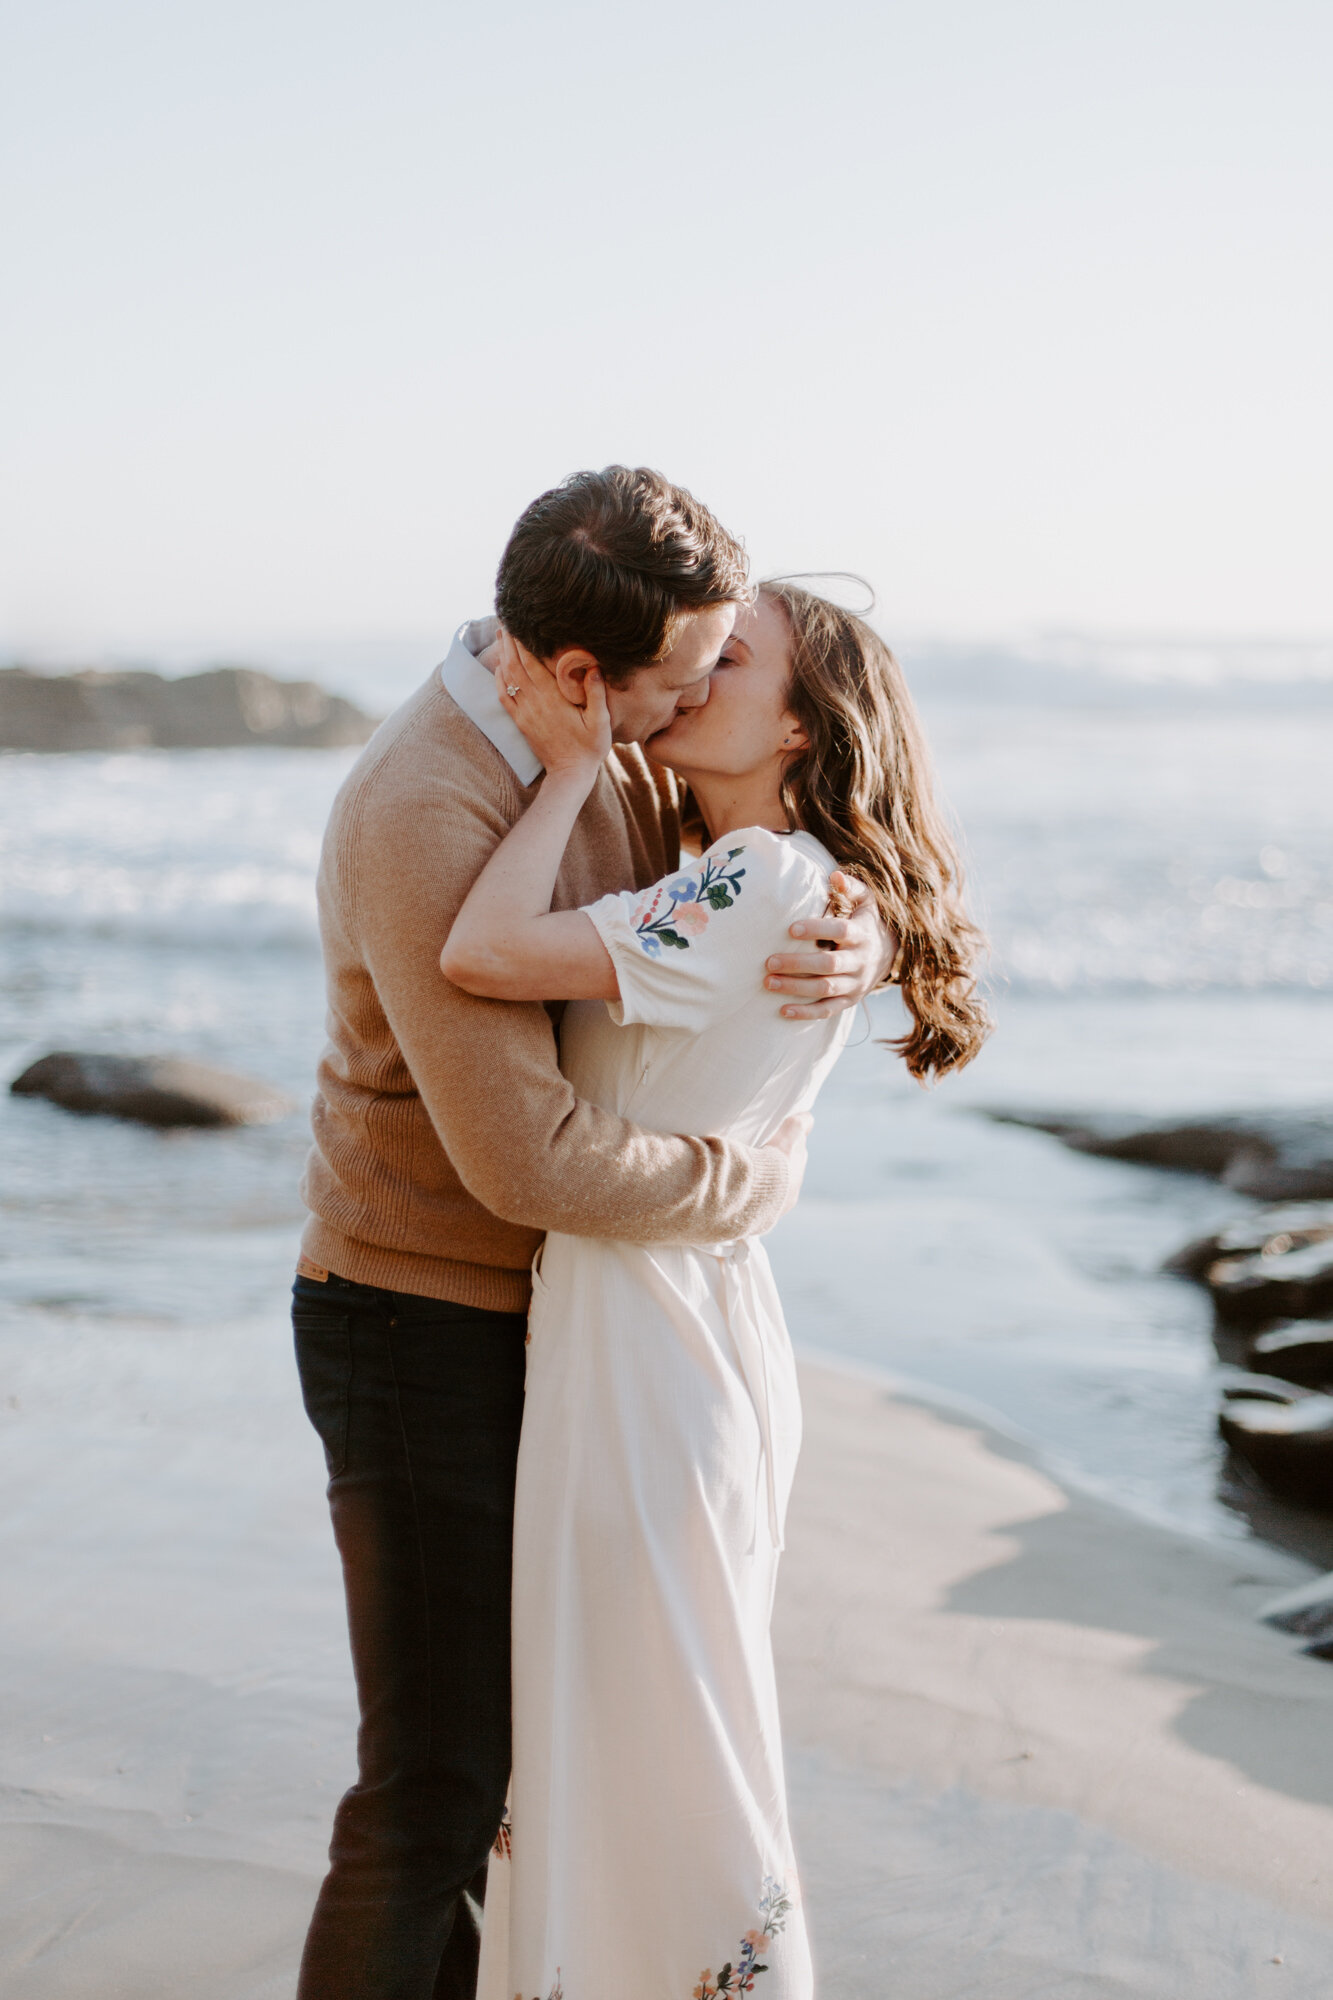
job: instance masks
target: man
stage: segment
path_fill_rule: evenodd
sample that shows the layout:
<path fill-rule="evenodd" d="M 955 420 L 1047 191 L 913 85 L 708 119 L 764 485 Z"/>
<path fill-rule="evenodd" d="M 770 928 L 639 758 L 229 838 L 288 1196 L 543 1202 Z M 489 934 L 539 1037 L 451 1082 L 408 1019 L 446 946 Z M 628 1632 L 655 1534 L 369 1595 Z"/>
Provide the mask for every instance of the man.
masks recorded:
<path fill-rule="evenodd" d="M 531 1261 L 545 1230 L 637 1241 L 723 1241 L 768 1229 L 797 1195 L 804 1153 L 648 1132 L 575 1097 L 558 1068 L 555 1028 L 544 1007 L 473 999 L 442 979 L 438 957 L 460 902 L 496 843 L 529 804 L 541 770 L 500 704 L 490 669 L 498 657 L 493 618 L 461 628 L 441 669 L 380 728 L 340 792 L 327 832 L 318 888 L 330 1010 L 304 1194 L 311 1211 L 294 1289 L 295 1342 L 306 1408 L 325 1446 L 361 1712 L 358 1781 L 342 1800 L 302 1966 L 299 2000 L 473 2000 L 485 1860 L 500 1826 L 508 1778 L 510 1546 Z M 744 553 L 703 506 L 653 472 L 614 467 L 576 475 L 529 506 L 514 529 L 496 577 L 499 619 L 575 693 L 594 664 L 605 678 L 618 749 L 603 769 L 565 856 L 555 904 L 567 908 L 658 879 L 679 860 L 678 802 L 673 779 L 651 769 L 638 745 L 708 694 L 709 678 L 749 590 Z M 886 942 L 875 917 L 809 924 L 815 947 L 774 962 L 781 988 L 805 1008 L 850 1004 L 879 979 Z"/>

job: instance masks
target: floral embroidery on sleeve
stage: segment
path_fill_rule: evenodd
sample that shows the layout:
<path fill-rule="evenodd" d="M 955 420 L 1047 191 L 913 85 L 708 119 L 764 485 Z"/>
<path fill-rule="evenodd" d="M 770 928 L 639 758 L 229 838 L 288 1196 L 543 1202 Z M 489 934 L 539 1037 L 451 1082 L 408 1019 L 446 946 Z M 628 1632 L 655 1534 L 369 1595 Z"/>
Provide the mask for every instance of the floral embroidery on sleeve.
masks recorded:
<path fill-rule="evenodd" d="M 692 939 L 702 935 L 710 921 L 710 914 L 732 907 L 741 892 L 741 879 L 747 871 L 731 866 L 745 851 L 743 846 L 729 851 L 724 859 L 707 858 L 698 874 L 682 874 L 652 889 L 637 905 L 632 920 L 638 942 L 647 955 L 659 957 L 663 946 L 688 949 Z"/>

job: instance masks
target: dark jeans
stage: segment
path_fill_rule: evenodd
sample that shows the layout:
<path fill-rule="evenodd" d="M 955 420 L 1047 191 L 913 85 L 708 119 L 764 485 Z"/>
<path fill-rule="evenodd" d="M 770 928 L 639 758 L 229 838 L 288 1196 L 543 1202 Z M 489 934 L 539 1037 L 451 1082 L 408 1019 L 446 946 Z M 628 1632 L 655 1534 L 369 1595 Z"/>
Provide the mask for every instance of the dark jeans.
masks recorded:
<path fill-rule="evenodd" d="M 510 1764 L 510 1587 L 515 1467 L 523 1402 L 525 1315 L 487 1312 L 329 1278 L 325 1284 L 299 1276 L 292 1291 L 295 1346 L 306 1410 L 326 1449 L 332 1519 L 343 1568 L 360 1714 L 357 1782 L 338 1805 L 325 1878 L 307 1936 L 298 2000 L 473 2000 L 485 1865 L 502 1817 Z"/>

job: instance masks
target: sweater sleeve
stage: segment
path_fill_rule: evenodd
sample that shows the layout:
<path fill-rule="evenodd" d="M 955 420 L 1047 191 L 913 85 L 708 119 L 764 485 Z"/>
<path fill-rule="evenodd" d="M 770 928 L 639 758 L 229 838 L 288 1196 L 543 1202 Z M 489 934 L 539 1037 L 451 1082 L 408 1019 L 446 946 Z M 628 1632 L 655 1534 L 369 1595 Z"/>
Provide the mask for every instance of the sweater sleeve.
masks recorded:
<path fill-rule="evenodd" d="M 577 1097 L 560 1070 L 552 1018 L 541 1004 L 478 999 L 451 985 L 439 971 L 439 955 L 461 901 L 508 825 L 497 805 L 444 778 L 425 789 L 408 814 L 398 800 L 378 812 L 373 802 L 347 826 L 340 870 L 351 892 L 350 911 L 360 954 L 430 1121 L 464 1186 L 491 1214 L 536 1229 L 632 1241 L 724 1241 L 768 1230 L 782 1213 L 787 1189 L 787 1160 L 773 1149 L 755 1150 L 727 1140 L 651 1133 Z"/>

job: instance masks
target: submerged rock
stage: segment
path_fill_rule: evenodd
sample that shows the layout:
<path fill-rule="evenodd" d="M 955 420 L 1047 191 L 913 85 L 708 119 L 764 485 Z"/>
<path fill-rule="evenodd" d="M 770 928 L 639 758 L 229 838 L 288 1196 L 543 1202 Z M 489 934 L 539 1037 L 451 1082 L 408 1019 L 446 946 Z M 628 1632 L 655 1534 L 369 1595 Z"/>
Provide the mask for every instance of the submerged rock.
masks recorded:
<path fill-rule="evenodd" d="M 1311 1392 L 1304 1387 L 1272 1375 L 1231 1368 L 1222 1383 L 1222 1396 L 1226 1399 L 1271 1401 L 1288 1405 L 1305 1399 Z"/>
<path fill-rule="evenodd" d="M 1266 1201 L 1300 1201 L 1333 1198 L 1333 1116 L 1285 1114 L 1268 1117 L 1219 1118 L 1189 1123 L 1159 1125 L 1097 1114 L 1053 1116 L 1013 1112 L 990 1112 L 994 1119 L 1049 1133 L 1073 1149 L 1094 1155 L 1209 1176 L 1242 1194 Z"/>
<path fill-rule="evenodd" d="M 136 748 L 215 748 L 265 744 L 280 747 L 346 747 L 367 741 L 376 724 L 351 703 L 311 682 L 285 682 L 251 668 L 224 667 L 172 680 L 150 672 L 82 672 L 66 676 L 41 675 L 22 668 L 0 669 L 0 749 L 58 752 Z"/>
<path fill-rule="evenodd" d="M 1203 1283 L 1211 1266 L 1224 1256 L 1275 1255 L 1319 1241 L 1333 1239 L 1333 1202 L 1311 1202 L 1278 1206 L 1236 1220 L 1222 1230 L 1187 1243 L 1166 1262 L 1164 1270 Z"/>
<path fill-rule="evenodd" d="M 1333 1571 L 1301 1585 L 1271 1602 L 1258 1614 L 1261 1620 L 1281 1630 L 1317 1641 L 1333 1641 Z"/>
<path fill-rule="evenodd" d="M 1327 1511 L 1333 1510 L 1333 1395 L 1298 1394 L 1292 1402 L 1240 1395 L 1226 1399 L 1218 1416 L 1219 1429 L 1233 1452 L 1279 1495 Z"/>
<path fill-rule="evenodd" d="M 55 1050 L 30 1065 L 10 1085 L 11 1094 L 40 1097 L 75 1113 L 108 1115 L 157 1127 L 221 1127 L 269 1123 L 293 1109 L 291 1101 L 263 1081 L 191 1060 L 172 1057 L 132 1057 Z"/>
<path fill-rule="evenodd" d="M 1333 1385 L 1333 1321 L 1296 1321 L 1272 1329 L 1257 1336 L 1249 1345 L 1249 1358 L 1255 1370 L 1307 1388 L 1322 1389 Z"/>
<path fill-rule="evenodd" d="M 1333 1238 L 1320 1238 L 1290 1247 L 1270 1249 L 1254 1255 L 1219 1258 L 1207 1271 L 1206 1282 L 1220 1321 L 1231 1326 L 1258 1325 L 1280 1319 L 1310 1319 L 1333 1310 Z"/>

